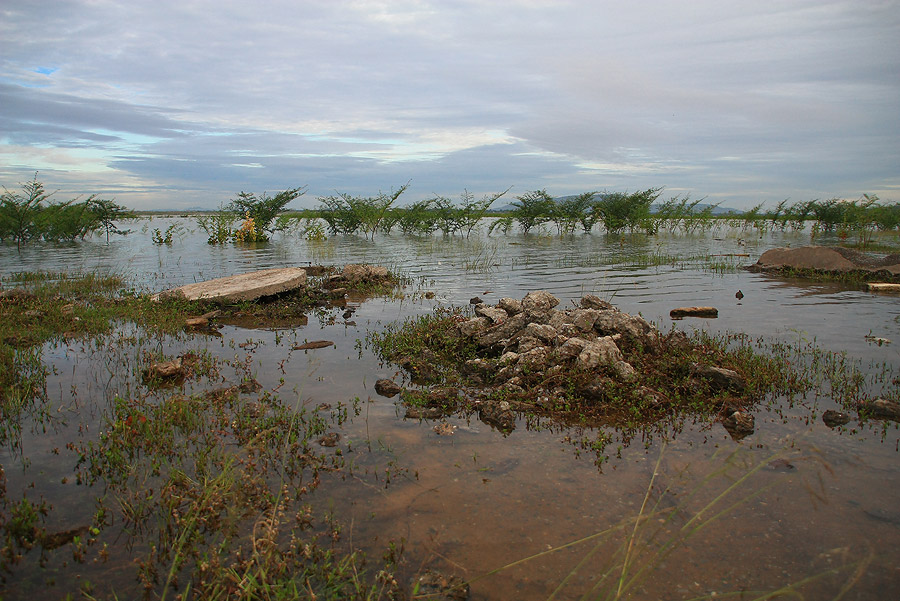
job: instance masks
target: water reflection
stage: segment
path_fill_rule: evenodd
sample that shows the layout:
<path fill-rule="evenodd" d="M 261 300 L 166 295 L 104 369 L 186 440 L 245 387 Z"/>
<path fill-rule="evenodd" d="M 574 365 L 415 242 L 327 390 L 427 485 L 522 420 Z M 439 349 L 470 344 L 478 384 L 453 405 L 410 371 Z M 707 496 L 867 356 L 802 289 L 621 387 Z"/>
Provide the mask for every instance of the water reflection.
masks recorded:
<path fill-rule="evenodd" d="M 797 342 L 809 340 L 859 360 L 900 364 L 900 305 L 896 299 L 837 284 L 810 283 L 735 270 L 713 271 L 705 264 L 708 255 L 750 254 L 741 261 L 751 263 L 768 247 L 805 243 L 804 235 L 775 233 L 747 239 L 740 233 L 688 237 L 520 236 L 427 237 L 379 236 L 374 241 L 345 236 L 314 243 L 290 236 L 259 247 L 209 246 L 187 219 L 155 218 L 126 237 L 62 247 L 0 248 L 0 274 L 26 270 L 120 272 L 140 288 L 152 290 L 269 267 L 364 262 L 385 265 L 414 279 L 410 289 L 434 290 L 436 299 L 358 300 L 352 320 L 301 319 L 284 329 L 248 329 L 243 322 L 225 325 L 219 338 L 196 336 L 186 341 L 140 339 L 140 332 L 124 329 L 106 343 L 49 345 L 45 350 L 55 418 L 48 429 L 27 429 L 20 453 L 2 454 L 9 490 L 27 490 L 31 482 L 54 504 L 54 529 L 81 526 L 83 509 L 94 504 L 97 491 L 71 483 L 73 457 L 62 461 L 53 449 L 86 431 L 94 436 L 114 397 L 140 394 L 134 364 L 143 353 L 204 351 L 250 370 L 263 387 L 308 408 L 360 398 L 362 410 L 342 426 L 338 449 L 357 466 L 353 477 L 335 476 L 315 497 L 352 525 L 353 545 L 376 553 L 389 537 L 405 538 L 410 569 L 431 565 L 470 579 L 530 556 L 534 559 L 473 583 L 472 599 L 546 599 L 564 582 L 556 598 L 594 597 L 605 589 L 599 578 L 629 533 L 617 529 L 606 548 L 585 544 L 542 554 L 638 516 L 649 489 L 662 542 L 679 533 L 720 491 L 752 472 L 730 502 L 742 501 L 663 558 L 634 589 L 634 599 L 677 599 L 730 591 L 774 589 L 841 566 L 874 551 L 876 561 L 844 599 L 877 599 L 893 597 L 900 581 L 892 559 L 900 542 L 900 473 L 897 469 L 897 429 L 855 424 L 844 430 L 829 430 L 817 416 L 834 405 L 830 398 L 779 400 L 757 412 L 757 433 L 737 444 L 718 423 L 677 423 L 630 442 L 619 431 L 550 427 L 524 422 L 509 437 L 462 415 L 445 420 L 457 428 L 452 436 L 438 436 L 431 421 L 403 420 L 395 402 L 373 394 L 376 379 L 397 377 L 397 366 L 380 364 L 358 341 L 383 324 L 430 311 L 435 304 L 466 304 L 473 295 L 492 303 L 504 296 L 519 298 L 534 289 L 550 290 L 567 304 L 590 292 L 657 322 L 660 328 L 727 330 Z M 686 305 L 711 305 L 719 308 L 719 319 L 669 320 L 670 309 Z M 845 571 L 816 582 L 807 598 L 832 598 L 853 575 Z M 10 592 L 40 590 L 42 572 L 34 565 L 11 576 Z M 151 244 L 150 230 L 181 222 L 185 232 L 169 246 Z M 134 585 L 114 567 L 88 566 L 93 580 L 112 579 L 125 590 Z M 305 351 L 291 350 L 306 339 L 334 340 L 334 347 Z M 612 441 L 600 457 L 591 450 L 599 436 Z M 869 332 L 896 342 L 878 347 L 865 338 Z M 390 485 L 383 480 L 385 463 L 396 469 Z"/>

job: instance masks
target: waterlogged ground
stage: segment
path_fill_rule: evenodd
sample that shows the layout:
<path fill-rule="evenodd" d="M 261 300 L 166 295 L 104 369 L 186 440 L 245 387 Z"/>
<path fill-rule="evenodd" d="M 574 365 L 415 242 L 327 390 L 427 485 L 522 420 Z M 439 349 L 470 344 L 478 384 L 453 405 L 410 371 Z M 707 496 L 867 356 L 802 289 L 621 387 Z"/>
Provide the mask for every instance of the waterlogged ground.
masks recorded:
<path fill-rule="evenodd" d="M 668 328 L 746 333 L 751 339 L 843 352 L 876 383 L 865 384 L 870 395 L 896 391 L 893 370 L 900 365 L 900 300 L 850 286 L 785 279 L 729 268 L 754 262 L 768 247 L 808 244 L 809 234 L 754 233 L 722 228 L 704 235 L 608 238 L 599 234 L 562 239 L 550 236 L 479 236 L 472 239 L 336 238 L 314 243 L 295 238 L 277 239 L 265 248 L 209 247 L 188 221 L 171 246 L 153 246 L 149 233 L 174 221 L 158 218 L 133 225 L 133 235 L 61 249 L 0 247 L 0 273 L 41 270 L 120 272 L 141 289 L 151 290 L 268 267 L 363 262 L 382 264 L 411 277 L 401 296 L 349 299 L 349 310 L 324 311 L 275 330 L 224 326 L 217 336 L 152 337 L 126 324 L 100 340 L 46 344 L 48 401 L 41 411 L 24 417 L 19 438 L 0 454 L 8 498 L 44 499 L 48 508 L 43 525 L 49 533 L 90 527 L 100 506 L 112 514 L 87 549 L 73 540 L 51 551 L 30 550 L 5 575 L 2 598 L 61 597 L 89 583 L 95 598 L 137 598 L 144 591 L 134 563 L 156 540 L 122 517 L 129 499 L 107 486 L 79 484 L 79 458 L 107 425 L 116 396 L 127 400 L 147 392 L 139 374 L 146 353 L 173 356 L 189 351 L 215 360 L 217 373 L 187 382 L 184 393 L 239 383 L 251 376 L 287 406 L 317 414 L 337 438 L 335 447 L 313 444 L 334 469 L 321 471 L 321 485 L 307 495 L 321 531 L 328 512 L 340 523 L 340 544 L 379 558 L 389 544 L 404 546 L 399 577 L 404 585 L 428 568 L 469 581 L 471 599 L 615 598 L 617 591 L 638 599 L 693 599 L 745 592 L 729 598 L 756 599 L 784 587 L 797 587 L 807 599 L 886 599 L 900 591 L 896 551 L 900 543 L 900 435 L 895 423 L 853 420 L 843 428 L 829 429 L 820 419 L 825 409 L 839 409 L 827 390 L 793 401 L 777 398 L 755 409 L 756 432 L 736 442 L 718 422 L 682 420 L 644 432 L 567 428 L 523 418 L 507 436 L 471 417 L 430 421 L 403 420 L 404 408 L 373 391 L 377 378 L 403 379 L 398 366 L 380 364 L 366 343 L 366 334 L 441 305 L 464 305 L 476 295 L 491 303 L 538 289 L 549 290 L 567 304 L 590 292 Z M 668 310 L 685 305 L 716 305 L 720 318 L 670 321 Z M 335 346 L 305 351 L 291 348 L 306 340 L 334 340 Z M 161 400 L 181 390 L 159 390 Z M 83 529 L 79 541 L 93 536 Z"/>

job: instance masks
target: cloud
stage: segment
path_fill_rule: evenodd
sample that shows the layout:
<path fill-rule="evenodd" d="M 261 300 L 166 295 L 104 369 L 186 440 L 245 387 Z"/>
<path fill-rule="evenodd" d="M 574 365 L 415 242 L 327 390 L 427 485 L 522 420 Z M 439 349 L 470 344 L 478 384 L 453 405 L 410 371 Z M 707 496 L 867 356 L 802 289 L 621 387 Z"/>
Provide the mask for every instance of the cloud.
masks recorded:
<path fill-rule="evenodd" d="M 132 3 L 98 0 L 43 2 L 8 0 L 0 13 L 0 178 L 20 181 L 36 168 L 87 193 L 110 190 L 148 206 L 215 205 L 240 190 L 274 190 L 308 183 L 311 197 L 337 189 L 367 194 L 413 180 L 408 197 L 434 192 L 452 196 L 467 187 L 486 192 L 546 188 L 552 193 L 662 186 L 743 206 L 786 197 L 859 196 L 863 191 L 896 190 L 900 123 L 900 4 L 895 1 L 860 3 L 839 1 L 646 3 L 509 1 L 496 2 L 378 1 L 272 1 L 262 7 L 234 0 Z"/>

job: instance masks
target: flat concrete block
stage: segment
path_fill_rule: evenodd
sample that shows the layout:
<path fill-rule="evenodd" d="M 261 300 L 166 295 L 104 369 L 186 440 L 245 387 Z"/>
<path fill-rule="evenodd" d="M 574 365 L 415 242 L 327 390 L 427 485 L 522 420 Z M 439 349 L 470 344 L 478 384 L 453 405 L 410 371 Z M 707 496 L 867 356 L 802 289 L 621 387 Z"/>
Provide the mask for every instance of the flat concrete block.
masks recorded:
<path fill-rule="evenodd" d="M 156 298 L 179 296 L 188 300 L 207 300 L 212 302 L 229 303 L 254 300 L 261 297 L 277 294 L 302 287 L 306 285 L 307 272 L 304 268 L 292 267 L 269 269 L 211 280 L 183 286 L 160 293 Z"/>
<path fill-rule="evenodd" d="M 879 283 L 871 282 L 867 284 L 867 286 L 869 291 L 876 292 L 881 292 L 900 293 L 900 284 L 894 283 Z"/>

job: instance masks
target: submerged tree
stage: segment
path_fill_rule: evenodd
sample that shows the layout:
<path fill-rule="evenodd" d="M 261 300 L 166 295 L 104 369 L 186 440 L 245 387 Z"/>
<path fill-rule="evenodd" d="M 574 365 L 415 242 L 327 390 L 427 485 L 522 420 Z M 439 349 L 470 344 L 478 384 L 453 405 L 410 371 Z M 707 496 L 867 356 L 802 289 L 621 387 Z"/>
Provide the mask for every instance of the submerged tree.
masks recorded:
<path fill-rule="evenodd" d="M 40 236 L 40 230 L 38 217 L 43 208 L 42 203 L 52 195 L 45 192 L 42 182 L 37 181 L 37 171 L 32 180 L 21 185 L 22 192 L 12 192 L 5 188 L 0 200 L 0 240 L 13 239 L 20 250 L 22 244 Z"/>
<path fill-rule="evenodd" d="M 593 211 L 598 214 L 608 233 L 615 233 L 627 228 L 632 232 L 638 229 L 643 229 L 649 234 L 655 233 L 656 225 L 651 217 L 650 207 L 660 194 L 662 188 L 651 188 L 644 191 L 635 192 L 630 194 L 618 192 L 602 194 L 599 200 L 594 201 Z"/>
<path fill-rule="evenodd" d="M 91 197 L 87 202 L 87 207 L 94 219 L 97 229 L 104 229 L 108 246 L 110 233 L 123 235 L 128 234 L 131 230 L 121 230 L 116 226 L 115 221 L 123 219 L 135 218 L 134 212 L 114 202 L 114 200 L 98 199 Z"/>
<path fill-rule="evenodd" d="M 235 235 L 237 240 L 239 232 L 242 235 L 238 241 L 251 242 L 264 241 L 268 239 L 267 233 L 271 234 L 278 230 L 272 225 L 280 212 L 292 201 L 305 193 L 305 189 L 302 187 L 284 190 L 271 198 L 266 192 L 259 196 L 253 193 L 240 192 L 237 196 L 225 209 L 245 219 L 244 223 Z"/>

